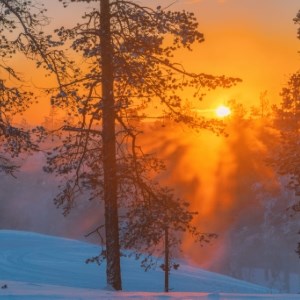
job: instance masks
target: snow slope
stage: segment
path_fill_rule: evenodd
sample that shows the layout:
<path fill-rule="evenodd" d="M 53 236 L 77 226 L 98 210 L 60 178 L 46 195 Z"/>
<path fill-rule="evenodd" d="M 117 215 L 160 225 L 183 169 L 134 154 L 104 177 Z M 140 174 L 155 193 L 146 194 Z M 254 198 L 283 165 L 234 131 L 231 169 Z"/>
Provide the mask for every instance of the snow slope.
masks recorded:
<path fill-rule="evenodd" d="M 169 299 L 262 299 L 266 298 L 277 299 L 300 299 L 299 295 L 267 295 L 271 292 L 266 288 L 221 275 L 205 271 L 182 264 L 178 271 L 171 272 L 171 281 L 172 293 L 167 294 L 163 293 L 163 272 L 159 269 L 146 272 L 140 268 L 139 263 L 132 258 L 122 258 L 123 292 L 112 292 L 105 289 L 105 265 L 99 267 L 95 264 L 85 264 L 85 259 L 97 255 L 99 250 L 97 246 L 79 241 L 49 236 L 33 233 L 16 231 L 0 230 L 0 299 L 92 299 Z"/>

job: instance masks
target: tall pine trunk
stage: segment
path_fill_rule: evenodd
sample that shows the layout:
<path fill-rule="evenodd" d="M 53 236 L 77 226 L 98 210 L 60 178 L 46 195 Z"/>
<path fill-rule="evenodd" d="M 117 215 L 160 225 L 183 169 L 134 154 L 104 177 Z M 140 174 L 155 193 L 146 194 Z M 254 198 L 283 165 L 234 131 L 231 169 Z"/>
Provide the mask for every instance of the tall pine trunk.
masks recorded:
<path fill-rule="evenodd" d="M 117 182 L 116 165 L 116 149 L 115 118 L 114 96 L 113 87 L 114 82 L 113 71 L 113 50 L 111 37 L 110 18 L 110 5 L 109 0 L 100 0 L 100 40 L 101 48 L 102 88 L 103 110 L 103 161 L 104 183 L 105 222 L 106 250 L 107 268 L 106 266 L 107 284 L 115 290 L 122 290 L 120 263 L 119 225 L 118 220 Z"/>

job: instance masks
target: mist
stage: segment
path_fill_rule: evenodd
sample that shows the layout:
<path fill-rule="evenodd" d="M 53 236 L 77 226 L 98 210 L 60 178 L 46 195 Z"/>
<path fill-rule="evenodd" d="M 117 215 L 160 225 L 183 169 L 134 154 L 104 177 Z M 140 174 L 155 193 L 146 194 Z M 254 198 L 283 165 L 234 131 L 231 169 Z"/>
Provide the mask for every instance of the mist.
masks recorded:
<path fill-rule="evenodd" d="M 48 234 L 80 239 L 84 239 L 84 235 L 95 228 L 92 227 L 102 218 L 102 208 L 100 202 L 93 202 L 89 201 L 83 196 L 76 202 L 76 206 L 68 216 L 64 217 L 61 209 L 55 206 L 53 200 L 58 191 L 58 185 L 62 179 L 48 174 L 43 171 L 43 167 L 46 161 L 44 152 L 40 152 L 30 156 L 24 157 L 20 162 L 22 165 L 20 171 L 15 174 L 16 178 L 1 174 L 1 194 L 0 209 L 1 213 L 0 224 L 0 229 L 9 229 L 33 231 Z"/>
<path fill-rule="evenodd" d="M 287 208 L 296 200 L 292 192 L 285 189 L 284 179 L 277 176 L 272 167 L 267 164 L 267 159 L 276 145 L 277 141 L 277 134 L 262 121 L 244 120 L 231 118 L 227 125 L 228 136 L 218 136 L 208 131 L 195 132 L 181 126 L 173 125 L 148 125 L 142 143 L 147 152 L 155 153 L 166 162 L 167 169 L 156 178 L 160 183 L 173 187 L 177 195 L 183 199 L 189 201 L 191 210 L 199 212 L 193 222 L 201 232 L 209 232 L 218 234 L 218 239 L 202 247 L 193 241 L 190 236 L 185 236 L 181 255 L 192 264 L 208 269 L 251 281 L 253 272 L 257 269 L 264 270 L 259 283 L 277 286 L 286 272 L 299 272 L 298 258 L 295 252 L 298 231 L 300 226 L 297 216 L 292 216 Z M 0 228 L 5 229 L 25 230 L 85 240 L 84 236 L 103 222 L 102 201 L 89 201 L 85 195 L 78 199 L 70 214 L 64 217 L 61 210 L 55 207 L 53 200 L 58 191 L 57 187 L 62 179 L 43 172 L 42 168 L 45 163 L 45 154 L 41 152 L 23 158 L 21 162 L 22 166 L 16 178 L 1 174 Z M 282 289 L 288 291 L 287 278 Z M 93 238 L 87 241 L 97 242 Z"/>
<path fill-rule="evenodd" d="M 286 188 L 288 178 L 279 176 L 268 162 L 278 144 L 278 133 L 270 125 L 267 119 L 246 119 L 234 116 L 227 120 L 226 136 L 217 136 L 208 131 L 190 132 L 180 126 L 161 128 L 159 137 L 149 143 L 165 159 L 168 171 L 160 177 L 161 181 L 174 187 L 179 196 L 191 203 L 191 209 L 199 213 L 193 222 L 201 232 L 213 232 L 218 234 L 218 239 L 203 247 L 196 244 L 190 236 L 184 237 L 183 252 L 184 257 L 192 263 L 207 269 L 268 286 L 277 288 L 283 291 L 298 291 L 297 284 L 291 284 L 299 281 L 298 275 L 300 270 L 298 255 L 294 252 L 297 247 L 300 224 L 299 217 L 296 213 L 292 213 L 290 207 L 298 200 L 294 193 Z"/>

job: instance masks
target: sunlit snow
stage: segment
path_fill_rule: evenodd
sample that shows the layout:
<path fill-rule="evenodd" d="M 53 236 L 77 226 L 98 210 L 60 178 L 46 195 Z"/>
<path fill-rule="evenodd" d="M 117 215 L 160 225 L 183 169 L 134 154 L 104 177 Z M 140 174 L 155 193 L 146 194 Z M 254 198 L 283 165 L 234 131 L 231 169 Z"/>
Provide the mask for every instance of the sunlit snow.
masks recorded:
<path fill-rule="evenodd" d="M 141 269 L 138 262 L 132 258 L 122 258 L 123 292 L 113 292 L 105 289 L 105 265 L 100 266 L 84 263 L 87 258 L 97 255 L 99 250 L 98 246 L 73 240 L 26 232 L 0 230 L 0 299 L 101 299 L 235 299 L 300 299 L 300 295 L 289 295 L 277 294 L 269 289 L 221 275 L 195 268 L 182 263 L 179 269 L 171 273 L 171 284 L 172 292 L 163 294 L 163 273 L 159 268 L 146 272 Z"/>

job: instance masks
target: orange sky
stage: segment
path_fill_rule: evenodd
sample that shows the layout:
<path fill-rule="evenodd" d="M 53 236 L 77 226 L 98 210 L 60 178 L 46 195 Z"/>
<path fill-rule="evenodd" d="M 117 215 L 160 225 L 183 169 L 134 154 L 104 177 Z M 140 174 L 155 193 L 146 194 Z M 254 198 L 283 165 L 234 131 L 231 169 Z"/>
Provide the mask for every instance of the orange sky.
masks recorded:
<path fill-rule="evenodd" d="M 177 60 L 191 70 L 197 72 L 204 72 L 219 75 L 223 74 L 242 78 L 244 82 L 229 90 L 218 90 L 209 94 L 206 99 L 199 107 L 205 110 L 212 108 L 231 99 L 248 104 L 257 104 L 261 92 L 268 90 L 268 100 L 273 103 L 280 101 L 279 92 L 291 73 L 295 72 L 299 66 L 299 41 L 296 36 L 297 26 L 292 22 L 299 8 L 298 0 L 183 0 L 171 1 L 163 0 L 142 0 L 138 2 L 148 5 L 169 4 L 173 3 L 170 8 L 176 10 L 186 9 L 195 13 L 199 21 L 200 31 L 205 35 L 205 42 L 195 47 L 193 53 L 183 52 L 178 53 Z M 48 14 L 53 20 L 51 27 L 55 27 L 65 23 L 71 23 L 82 11 L 82 7 L 77 8 L 72 4 L 69 9 L 63 9 L 61 4 L 56 1 L 43 1 L 49 10 Z M 34 119 L 37 121 L 42 118 L 40 111 L 45 104 L 34 107 Z M 29 79 L 40 88 L 42 80 L 39 74 L 39 80 L 31 74 Z M 32 120 L 32 115 L 28 114 Z"/>
<path fill-rule="evenodd" d="M 198 17 L 200 29 L 204 34 L 206 40 L 191 56 L 192 65 L 196 68 L 217 74 L 221 73 L 241 77 L 244 82 L 236 87 L 227 91 L 220 91 L 208 97 L 212 101 L 217 103 L 231 99 L 247 103 L 255 103 L 259 98 L 261 92 L 267 90 L 269 94 L 269 101 L 274 102 L 279 100 L 278 94 L 289 76 L 299 68 L 299 41 L 296 37 L 296 27 L 292 21 L 299 8 L 299 2 L 295 0 L 206 0 L 184 0 L 178 1 L 178 7 L 194 11 Z"/>

